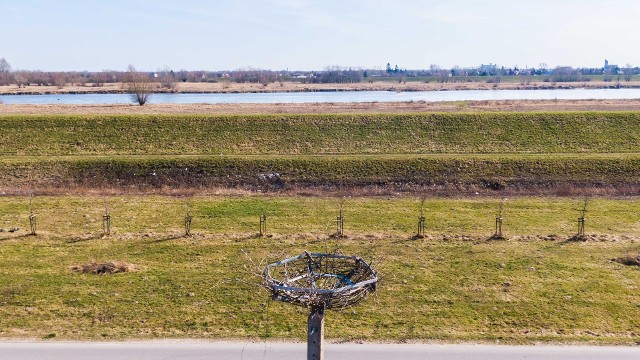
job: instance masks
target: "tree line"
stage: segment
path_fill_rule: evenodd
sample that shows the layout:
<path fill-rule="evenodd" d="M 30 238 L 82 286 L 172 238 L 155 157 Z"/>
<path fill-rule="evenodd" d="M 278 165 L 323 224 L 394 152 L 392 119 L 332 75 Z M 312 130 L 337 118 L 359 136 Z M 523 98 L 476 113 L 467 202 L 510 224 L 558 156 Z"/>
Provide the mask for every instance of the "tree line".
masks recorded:
<path fill-rule="evenodd" d="M 355 83 L 386 78 L 396 78 L 400 81 L 411 79 L 427 81 L 445 82 L 469 79 L 486 78 L 488 82 L 499 82 L 502 77 L 510 76 L 529 77 L 539 77 L 540 81 L 563 82 L 590 81 L 593 76 L 603 76 L 605 81 L 631 81 L 634 75 L 640 74 L 640 68 L 631 66 L 603 68 L 575 68 L 567 66 L 550 68 L 545 64 L 530 68 L 506 67 L 491 65 L 463 68 L 456 66 L 448 69 L 432 64 L 428 68 L 411 70 L 387 63 L 385 68 L 377 69 L 369 69 L 335 66 L 327 67 L 323 70 L 305 71 L 294 71 L 284 70 L 278 71 L 253 68 L 244 68 L 226 71 L 184 70 L 174 70 L 167 67 L 153 71 L 145 71 L 139 73 L 166 90 L 173 90 L 176 84 L 181 82 L 200 83 L 216 83 L 220 82 L 239 83 L 254 83 L 266 86 L 272 83 L 294 82 L 307 83 Z M 23 87 L 28 85 L 37 86 L 55 86 L 61 88 L 68 85 L 80 86 L 101 87 L 108 83 L 124 83 L 131 76 L 129 71 L 106 70 L 100 71 L 79 71 L 51 72 L 36 70 L 14 70 L 6 59 L 0 57 L 0 86 L 13 85 Z"/>

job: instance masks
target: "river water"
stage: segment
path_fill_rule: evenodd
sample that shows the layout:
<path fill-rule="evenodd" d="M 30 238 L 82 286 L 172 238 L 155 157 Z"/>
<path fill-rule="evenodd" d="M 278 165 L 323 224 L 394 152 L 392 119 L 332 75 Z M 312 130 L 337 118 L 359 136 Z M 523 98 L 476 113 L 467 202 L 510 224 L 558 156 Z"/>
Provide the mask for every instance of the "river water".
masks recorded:
<path fill-rule="evenodd" d="M 208 94 L 199 93 L 195 94 L 152 94 L 148 103 L 155 104 L 199 104 L 268 103 L 331 103 L 366 102 L 398 102 L 421 101 L 431 102 L 450 101 L 512 100 L 555 100 L 610 99 L 640 99 L 640 89 L 554 89 L 552 90 L 475 90 L 402 92 L 380 91 L 305 92 L 299 92 Z M 5 104 L 125 104 L 133 102 L 130 95 L 124 94 L 53 94 L 49 95 L 0 95 L 0 100 Z"/>

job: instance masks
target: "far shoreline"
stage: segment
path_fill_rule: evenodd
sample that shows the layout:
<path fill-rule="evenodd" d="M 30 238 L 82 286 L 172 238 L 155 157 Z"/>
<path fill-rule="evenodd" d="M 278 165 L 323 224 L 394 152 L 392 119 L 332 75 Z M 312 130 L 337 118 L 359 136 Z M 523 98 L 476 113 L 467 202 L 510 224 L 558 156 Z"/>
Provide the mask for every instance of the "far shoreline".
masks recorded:
<path fill-rule="evenodd" d="M 395 83 L 379 81 L 374 82 L 346 83 L 342 84 L 311 84 L 291 82 L 273 83 L 268 84 L 219 82 L 215 83 L 176 83 L 175 89 L 163 89 L 158 85 L 152 93 L 179 94 L 227 94 L 250 93 L 287 93 L 310 92 L 341 92 L 374 91 L 407 92 L 432 91 L 496 90 L 524 90 L 589 89 L 635 89 L 640 88 L 640 81 L 618 82 L 591 81 L 587 82 L 564 82 L 558 83 L 541 81 L 528 83 L 510 82 L 493 83 L 485 82 L 449 82 L 443 83 L 427 82 L 399 82 Z M 43 86 L 31 85 L 20 88 L 16 85 L 0 86 L 0 95 L 45 95 L 68 94 L 124 94 L 128 92 L 122 83 L 108 83 L 101 86 L 91 86 L 68 84 L 61 88 L 54 86 Z"/>

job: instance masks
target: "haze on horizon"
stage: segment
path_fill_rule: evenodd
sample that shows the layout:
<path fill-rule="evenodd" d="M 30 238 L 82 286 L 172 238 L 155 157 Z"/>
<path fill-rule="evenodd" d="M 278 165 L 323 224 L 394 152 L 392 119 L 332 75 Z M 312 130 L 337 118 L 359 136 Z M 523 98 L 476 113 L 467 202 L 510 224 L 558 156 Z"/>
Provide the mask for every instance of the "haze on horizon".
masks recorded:
<path fill-rule="evenodd" d="M 142 70 L 155 70 L 167 66 L 173 69 L 231 70 L 246 67 L 276 70 L 320 70 L 332 65 L 382 69 L 387 62 L 408 69 L 423 69 L 434 63 L 447 68 L 455 65 L 473 67 L 490 62 L 505 66 L 536 67 L 542 62 L 551 66 L 600 67 L 605 59 L 621 66 L 627 64 L 640 65 L 640 50 L 632 40 L 640 31 L 640 2 L 631 0 L 540 0 L 533 2 L 502 0 L 403 0 L 391 1 L 369 0 L 219 0 L 214 3 L 202 0 L 183 2 L 164 0 L 61 1 L 29 0 L 22 1 L 0 0 L 0 57 L 6 58 L 14 69 L 56 71 L 126 69 L 130 63 Z"/>

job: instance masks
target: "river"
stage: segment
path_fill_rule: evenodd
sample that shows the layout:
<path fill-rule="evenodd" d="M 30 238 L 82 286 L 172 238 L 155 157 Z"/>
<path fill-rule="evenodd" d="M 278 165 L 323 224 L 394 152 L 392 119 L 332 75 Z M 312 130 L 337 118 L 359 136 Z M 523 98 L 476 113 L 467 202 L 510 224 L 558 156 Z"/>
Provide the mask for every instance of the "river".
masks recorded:
<path fill-rule="evenodd" d="M 361 102 L 400 102 L 421 101 L 430 102 L 453 101 L 510 100 L 555 100 L 614 99 L 640 99 L 640 89 L 551 89 L 549 90 L 467 90 L 445 91 L 415 91 L 403 92 L 381 91 L 302 92 L 245 93 L 213 94 L 205 93 L 152 94 L 149 101 L 150 104 L 199 104 L 268 103 L 338 103 Z M 69 104 L 80 105 L 103 104 L 123 104 L 132 103 L 131 95 L 123 94 L 48 94 L 46 95 L 0 95 L 0 101 L 5 104 Z"/>

